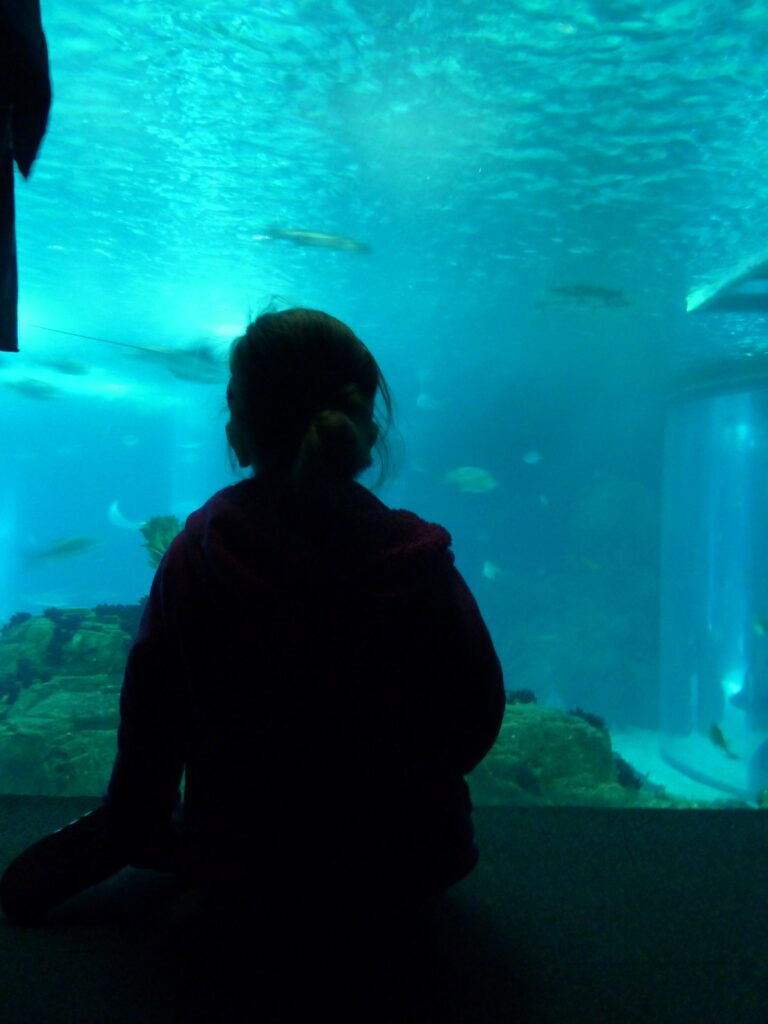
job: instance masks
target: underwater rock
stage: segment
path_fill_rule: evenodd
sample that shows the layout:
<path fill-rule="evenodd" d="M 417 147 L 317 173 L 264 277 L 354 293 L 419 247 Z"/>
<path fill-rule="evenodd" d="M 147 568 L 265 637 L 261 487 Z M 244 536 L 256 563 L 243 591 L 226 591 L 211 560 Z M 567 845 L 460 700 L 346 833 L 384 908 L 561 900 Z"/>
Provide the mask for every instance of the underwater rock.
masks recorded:
<path fill-rule="evenodd" d="M 530 703 L 507 704 L 499 738 L 488 756 L 468 777 L 473 804 L 481 806 L 568 805 L 619 807 L 713 807 L 711 803 L 678 799 L 645 782 L 644 778 L 613 752 L 608 730 L 586 721 L 583 716 Z"/>
<path fill-rule="evenodd" d="M 618 789 L 610 741 L 607 733 L 566 712 L 529 703 L 506 705 L 503 724 L 495 748 L 468 778 L 474 804 L 560 804 L 589 803 L 593 794 L 600 789 L 613 786 Z"/>
<path fill-rule="evenodd" d="M 579 717 L 590 725 L 597 729 L 607 730 L 607 725 L 604 719 L 600 716 L 577 707 L 568 709 L 568 713 L 573 716 Z"/>
<path fill-rule="evenodd" d="M 14 614 L 2 628 L 0 628 L 0 635 L 17 625 L 21 624 L 31 618 L 31 613 L 25 612 L 19 612 Z"/>
<path fill-rule="evenodd" d="M 142 605 L 88 609 L 57 609 L 40 616 L 15 618 L 0 633 L 0 794 L 102 796 L 106 787 L 116 751 L 116 732 L 119 721 L 119 699 L 125 661 Z M 511 694 L 518 702 L 507 704 L 499 738 L 489 755 L 468 778 L 475 805 L 574 805 L 676 807 L 713 806 L 707 803 L 678 800 L 660 792 L 612 751 L 610 734 L 595 717 L 578 709 L 573 713 L 532 703 L 530 689 Z"/>
<path fill-rule="evenodd" d="M 122 675 L 130 643 L 130 639 L 119 624 L 100 622 L 93 619 L 84 622 L 63 647 L 61 652 L 60 669 L 71 675 L 101 673 Z"/>
<path fill-rule="evenodd" d="M 116 729 L 119 718 L 119 693 L 121 679 L 100 673 L 86 676 L 58 676 L 28 688 L 12 706 L 0 726 L 0 777 L 3 791 L 21 794 L 71 795 L 100 795 L 105 790 L 116 749 Z"/>
<path fill-rule="evenodd" d="M 100 621 L 119 625 L 133 640 L 137 633 L 147 600 L 147 595 L 136 604 L 101 604 L 94 607 L 93 611 Z"/>
<path fill-rule="evenodd" d="M 0 634 L 0 715 L 4 706 L 14 701 L 21 690 L 37 681 L 48 678 L 51 674 L 47 658 L 47 652 L 55 633 L 55 624 L 44 616 L 31 617 L 21 620 L 14 616 Z"/>
<path fill-rule="evenodd" d="M 94 609 L 48 609 L 44 615 L 13 619 L 0 634 L 0 792 L 30 795 L 103 795 L 116 751 L 116 731 L 119 720 L 119 698 L 126 658 L 132 639 L 126 621 L 137 621 L 140 605 L 131 616 L 128 606 L 121 606 L 124 614 L 100 613 Z"/>

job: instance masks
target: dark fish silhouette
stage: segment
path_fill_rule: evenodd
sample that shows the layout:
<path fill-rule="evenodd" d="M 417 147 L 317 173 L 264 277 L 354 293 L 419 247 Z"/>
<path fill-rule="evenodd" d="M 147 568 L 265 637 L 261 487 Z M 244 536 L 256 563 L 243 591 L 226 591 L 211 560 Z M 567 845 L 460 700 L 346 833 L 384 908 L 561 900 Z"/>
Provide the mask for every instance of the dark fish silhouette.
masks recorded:
<path fill-rule="evenodd" d="M 738 755 L 733 752 L 729 743 L 723 733 L 721 728 L 715 723 L 710 725 L 708 732 L 708 737 L 710 741 L 715 746 L 722 750 L 729 759 L 738 759 Z"/>
<path fill-rule="evenodd" d="M 51 400 L 62 396 L 65 393 L 60 389 L 46 382 L 33 378 L 22 378 L 15 380 L 8 380 L 4 382 L 6 386 L 12 388 L 27 397 L 39 400 Z"/>
<path fill-rule="evenodd" d="M 62 374 L 71 375 L 85 375 L 90 372 L 90 368 L 85 364 L 76 360 L 65 358 L 58 358 L 55 357 L 38 360 L 41 364 L 53 369 Z"/>
<path fill-rule="evenodd" d="M 82 555 L 103 543 L 103 540 L 87 537 L 72 537 L 59 540 L 54 542 L 46 548 L 29 555 L 30 559 L 34 561 L 56 561 L 68 559 Z"/>

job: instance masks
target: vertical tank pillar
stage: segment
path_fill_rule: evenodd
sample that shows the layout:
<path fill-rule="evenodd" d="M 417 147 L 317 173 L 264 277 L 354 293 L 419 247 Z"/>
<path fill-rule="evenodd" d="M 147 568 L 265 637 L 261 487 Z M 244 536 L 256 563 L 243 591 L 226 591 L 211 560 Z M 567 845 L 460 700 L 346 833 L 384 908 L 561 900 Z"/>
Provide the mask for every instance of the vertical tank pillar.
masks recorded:
<path fill-rule="evenodd" d="M 739 797 L 754 800 L 768 787 L 768 372 L 754 373 L 739 367 L 716 378 L 685 384 L 670 401 L 666 431 L 662 542 L 661 635 L 661 753 L 670 764 L 692 778 Z"/>

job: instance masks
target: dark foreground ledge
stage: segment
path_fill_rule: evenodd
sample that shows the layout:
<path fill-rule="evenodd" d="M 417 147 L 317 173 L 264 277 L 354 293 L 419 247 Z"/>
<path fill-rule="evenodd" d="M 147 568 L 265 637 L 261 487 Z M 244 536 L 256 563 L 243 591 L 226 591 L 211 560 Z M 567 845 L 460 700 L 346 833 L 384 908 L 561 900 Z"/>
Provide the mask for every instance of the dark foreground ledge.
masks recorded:
<path fill-rule="evenodd" d="M 515 1021 L 534 1024 L 764 1024 L 768 1017 L 768 813 L 733 811 L 643 811 L 582 808 L 476 808 L 475 817 L 482 859 L 477 870 L 427 915 L 419 939 L 420 994 L 387 1019 L 396 1024 L 508 1024 Z M 176 989 L 189 968 L 169 967 L 176 937 L 194 927 L 195 903 L 164 876 L 128 870 L 61 908 L 49 926 L 19 929 L 0 923 L 0 1020 L 5 1024 L 104 1024 L 148 1024 L 191 1021 L 189 1009 L 181 1009 Z M 0 797 L 0 870 L 28 843 L 94 807 L 93 799 Z"/>

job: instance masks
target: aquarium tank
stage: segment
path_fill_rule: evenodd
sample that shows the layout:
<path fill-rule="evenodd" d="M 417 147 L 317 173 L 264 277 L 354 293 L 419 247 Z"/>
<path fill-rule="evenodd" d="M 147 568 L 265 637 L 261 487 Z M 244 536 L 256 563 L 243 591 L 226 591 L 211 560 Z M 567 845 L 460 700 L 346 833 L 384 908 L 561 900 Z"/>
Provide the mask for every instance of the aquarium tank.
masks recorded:
<path fill-rule="evenodd" d="M 382 500 L 448 527 L 459 568 L 478 600 L 503 666 L 508 700 L 500 741 L 469 779 L 475 804 L 590 804 L 663 807 L 762 806 L 768 789 L 768 345 L 762 256 L 768 244 L 768 6 L 763 2 L 596 0 L 287 0 L 263 6 L 244 0 L 41 1 L 54 95 L 47 130 L 28 181 L 15 172 L 19 351 L 0 353 L 0 785 L 2 793 L 101 796 L 114 758 L 123 667 L 157 563 L 189 513 L 242 474 L 229 460 L 224 433 L 228 346 L 259 311 L 294 306 L 321 308 L 348 323 L 378 358 L 395 398 L 395 471 L 378 492 Z"/>

